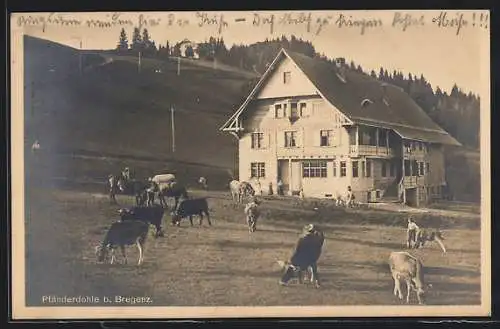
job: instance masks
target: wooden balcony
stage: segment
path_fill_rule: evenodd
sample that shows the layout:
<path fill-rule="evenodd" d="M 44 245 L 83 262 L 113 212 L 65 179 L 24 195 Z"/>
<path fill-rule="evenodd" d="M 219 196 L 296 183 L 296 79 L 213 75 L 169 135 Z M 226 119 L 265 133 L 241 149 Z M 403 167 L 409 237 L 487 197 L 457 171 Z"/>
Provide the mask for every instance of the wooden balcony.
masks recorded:
<path fill-rule="evenodd" d="M 395 154 L 394 150 L 388 147 L 375 146 L 369 145 L 350 145 L 350 155 L 353 156 L 374 156 L 384 158 L 390 158 L 395 156 Z"/>

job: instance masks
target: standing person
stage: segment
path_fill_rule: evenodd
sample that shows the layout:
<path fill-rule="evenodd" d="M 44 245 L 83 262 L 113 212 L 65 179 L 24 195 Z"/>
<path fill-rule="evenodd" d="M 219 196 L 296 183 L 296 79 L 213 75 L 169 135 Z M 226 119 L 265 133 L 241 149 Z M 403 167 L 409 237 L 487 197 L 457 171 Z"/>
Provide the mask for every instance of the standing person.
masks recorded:
<path fill-rule="evenodd" d="M 301 281 L 302 272 L 310 268 L 312 273 L 311 280 L 318 288 L 320 284 L 317 268 L 317 262 L 321 255 L 324 242 L 324 234 L 312 224 L 309 224 L 304 227 L 297 243 L 293 254 L 289 262 L 290 265 L 286 268 L 285 272 L 279 283 L 282 285 L 286 285 L 293 276 L 298 275 L 299 277 L 299 281 Z"/>
<path fill-rule="evenodd" d="M 256 180 L 257 189 L 257 193 L 258 191 L 259 195 L 262 195 L 263 194 L 262 187 L 260 181 L 260 180 L 258 177 Z"/>
<path fill-rule="evenodd" d="M 251 202 L 247 203 L 244 210 L 246 217 L 247 224 L 250 232 L 255 232 L 256 230 L 257 221 L 260 216 L 260 208 L 259 210 L 260 201 L 255 197 L 253 197 Z"/>
<path fill-rule="evenodd" d="M 284 185 L 282 180 L 280 179 L 282 178 L 280 178 L 277 183 L 277 189 L 278 195 L 282 196 L 283 195 L 284 195 L 283 189 L 283 185 Z"/>
<path fill-rule="evenodd" d="M 122 175 L 125 180 L 128 181 L 130 180 L 130 171 L 129 167 L 125 167 L 123 171 L 122 170 Z"/>
<path fill-rule="evenodd" d="M 199 178 L 199 183 L 202 187 L 204 190 L 208 190 L 207 180 L 206 178 L 202 176 L 202 177 Z"/>
<path fill-rule="evenodd" d="M 413 247 L 417 247 L 417 237 L 419 233 L 420 229 L 418 225 L 414 221 L 412 216 L 411 215 L 408 219 L 407 234 L 407 246 L 408 248 L 412 248 L 412 241 L 413 243 Z"/>
<path fill-rule="evenodd" d="M 346 199 L 346 207 L 352 207 L 355 197 L 352 191 L 351 186 L 348 186 L 347 190 Z"/>
<path fill-rule="evenodd" d="M 117 203 L 116 196 L 117 190 L 118 188 L 117 183 L 117 179 L 114 174 L 110 174 L 108 177 L 109 193 L 110 203 L 112 203 L 116 204 Z"/>
<path fill-rule="evenodd" d="M 273 187 L 272 182 L 269 182 L 268 189 L 268 195 L 273 195 Z"/>

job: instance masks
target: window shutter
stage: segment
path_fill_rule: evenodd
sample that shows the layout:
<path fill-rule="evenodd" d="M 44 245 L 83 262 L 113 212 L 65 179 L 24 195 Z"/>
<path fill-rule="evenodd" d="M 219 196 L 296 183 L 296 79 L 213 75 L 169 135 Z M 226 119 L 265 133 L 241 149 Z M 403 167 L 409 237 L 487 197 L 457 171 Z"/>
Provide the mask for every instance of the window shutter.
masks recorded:
<path fill-rule="evenodd" d="M 296 147 L 302 147 L 304 144 L 303 138 L 304 136 L 302 129 L 298 129 L 296 132 Z"/>
<path fill-rule="evenodd" d="M 269 106 L 269 110 L 271 114 L 271 116 L 272 118 L 276 118 L 277 116 L 276 117 L 276 112 L 274 104 L 273 104 Z"/>
<path fill-rule="evenodd" d="M 285 132 L 281 131 L 277 131 L 279 132 L 276 132 L 276 143 L 277 148 L 282 148 L 286 145 L 284 143 L 285 141 Z"/>

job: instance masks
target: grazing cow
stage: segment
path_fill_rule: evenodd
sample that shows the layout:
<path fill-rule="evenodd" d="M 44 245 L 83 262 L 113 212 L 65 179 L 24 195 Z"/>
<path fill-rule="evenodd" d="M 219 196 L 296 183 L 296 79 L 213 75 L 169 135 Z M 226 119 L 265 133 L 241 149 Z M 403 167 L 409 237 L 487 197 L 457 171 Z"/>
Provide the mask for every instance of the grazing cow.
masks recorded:
<path fill-rule="evenodd" d="M 177 208 L 171 213 L 172 217 L 172 224 L 175 225 L 180 226 L 181 219 L 188 217 L 192 227 L 193 223 L 192 216 L 196 215 L 200 216 L 200 220 L 199 225 L 202 226 L 203 216 L 204 213 L 207 217 L 208 223 L 211 227 L 210 215 L 209 215 L 207 199 L 205 198 L 199 198 L 195 199 L 185 199 L 180 201 Z"/>
<path fill-rule="evenodd" d="M 407 287 L 407 293 L 406 302 L 410 303 L 410 295 L 412 291 L 416 292 L 418 303 L 423 305 L 425 292 L 424 287 L 425 284 L 424 279 L 424 268 L 422 262 L 416 257 L 407 252 L 402 251 L 398 252 L 391 252 L 388 263 L 389 263 L 390 270 L 395 283 L 394 290 L 394 295 L 399 297 L 399 299 L 404 299 L 401 290 L 401 280 L 405 280 Z"/>
<path fill-rule="evenodd" d="M 311 270 L 311 282 L 314 283 L 316 288 L 320 287 L 319 278 L 317 268 L 317 262 L 321 254 L 324 241 L 324 234 L 312 224 L 304 226 L 303 232 L 296 245 L 295 251 L 289 261 L 278 261 L 278 264 L 284 268 L 284 273 L 279 283 L 282 285 L 287 285 L 288 281 L 294 276 L 298 276 L 299 282 L 302 282 L 302 272 L 306 270 Z"/>
<path fill-rule="evenodd" d="M 164 208 L 158 205 L 154 205 L 148 207 L 140 206 L 136 206 L 129 208 L 123 208 L 119 210 L 120 217 L 122 221 L 141 221 L 155 226 L 156 232 L 155 237 L 162 236 L 164 235 L 162 228 L 162 221 L 164 214 Z"/>
<path fill-rule="evenodd" d="M 255 198 L 254 199 L 254 200 L 246 205 L 244 211 L 246 218 L 247 223 L 250 233 L 255 232 L 256 230 L 257 221 L 260 216 L 260 211 L 259 207 L 260 201 Z"/>
<path fill-rule="evenodd" d="M 442 234 L 439 230 L 419 229 L 419 230 L 416 235 L 415 240 L 414 248 L 418 248 L 423 247 L 426 242 L 432 242 L 434 241 L 438 243 L 443 251 L 443 253 L 446 253 L 446 249 L 443 242 L 444 238 Z"/>
<path fill-rule="evenodd" d="M 113 264 L 115 259 L 115 248 L 120 247 L 126 265 L 127 259 L 124 247 L 136 244 L 139 251 L 138 265 L 141 265 L 143 261 L 144 246 L 146 241 L 149 229 L 149 224 L 139 221 L 118 221 L 113 223 L 108 230 L 104 239 L 99 245 L 95 247 L 95 251 L 98 262 L 102 263 L 106 260 L 109 253 L 111 253 L 111 264 Z"/>
<path fill-rule="evenodd" d="M 166 200 L 167 197 L 174 198 L 175 202 L 174 208 L 172 209 L 177 209 L 180 197 L 181 198 L 185 199 L 189 198 L 189 196 L 186 187 L 176 182 L 171 182 L 169 185 L 159 189 L 161 190 L 158 192 L 158 196 L 160 201 L 160 204 L 165 207 L 168 208 L 168 206 Z"/>
<path fill-rule="evenodd" d="M 229 184 L 230 189 L 233 201 L 235 201 L 238 203 L 242 203 L 245 196 L 253 196 L 255 195 L 255 191 L 251 185 L 250 183 L 244 181 L 240 182 L 236 180 L 232 180 Z"/>

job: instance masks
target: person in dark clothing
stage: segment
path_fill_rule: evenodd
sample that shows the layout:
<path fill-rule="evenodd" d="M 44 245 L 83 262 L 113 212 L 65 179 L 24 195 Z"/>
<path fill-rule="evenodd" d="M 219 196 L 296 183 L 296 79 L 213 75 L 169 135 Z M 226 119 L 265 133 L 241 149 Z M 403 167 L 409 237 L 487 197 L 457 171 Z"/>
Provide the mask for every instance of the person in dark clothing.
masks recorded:
<path fill-rule="evenodd" d="M 312 224 L 308 224 L 304 228 L 302 233 L 296 245 L 293 255 L 285 268 L 285 272 L 280 281 L 280 285 L 286 285 L 291 278 L 297 275 L 300 282 L 302 278 L 302 272 L 310 269 L 312 273 L 311 280 L 318 288 L 320 285 L 317 267 L 317 262 L 321 254 L 324 241 L 324 234 Z"/>

